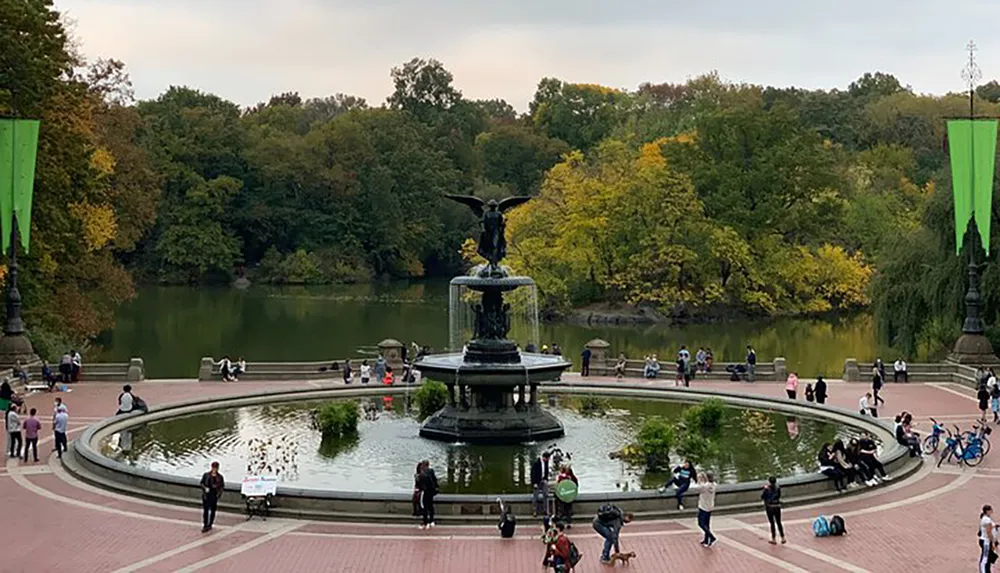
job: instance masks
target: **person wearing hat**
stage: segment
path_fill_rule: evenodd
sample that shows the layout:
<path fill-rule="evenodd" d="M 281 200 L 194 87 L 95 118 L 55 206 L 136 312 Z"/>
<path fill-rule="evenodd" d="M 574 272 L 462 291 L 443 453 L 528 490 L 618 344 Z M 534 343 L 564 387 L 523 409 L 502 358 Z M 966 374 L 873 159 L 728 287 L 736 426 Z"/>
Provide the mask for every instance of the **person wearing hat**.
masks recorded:
<path fill-rule="evenodd" d="M 200 482 L 203 492 L 203 533 L 211 530 L 213 525 L 216 513 L 218 501 L 222 494 L 224 489 L 224 479 L 221 473 L 219 473 L 219 461 L 213 461 L 210 466 L 210 470 L 203 475 Z"/>
<path fill-rule="evenodd" d="M 545 450 L 532 464 L 530 472 L 531 483 L 533 490 L 533 517 L 537 517 L 540 507 L 542 515 L 547 515 L 547 501 L 549 474 L 549 452 Z"/>

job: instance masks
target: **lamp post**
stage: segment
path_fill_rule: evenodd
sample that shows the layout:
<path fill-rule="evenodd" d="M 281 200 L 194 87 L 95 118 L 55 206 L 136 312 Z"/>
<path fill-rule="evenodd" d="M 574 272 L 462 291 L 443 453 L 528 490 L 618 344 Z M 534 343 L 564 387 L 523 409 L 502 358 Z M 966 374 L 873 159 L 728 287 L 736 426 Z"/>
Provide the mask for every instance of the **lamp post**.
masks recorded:
<path fill-rule="evenodd" d="M 975 117 L 975 87 L 982 75 L 975 59 L 976 45 L 971 41 L 967 47 L 969 54 L 968 62 L 961 74 L 969 89 L 969 114 L 967 118 L 955 118 L 948 121 L 948 138 L 952 177 L 952 187 L 955 210 L 956 254 L 960 254 L 964 242 L 969 260 L 967 268 L 968 288 L 965 297 L 965 316 L 962 333 L 948 358 L 952 362 L 980 365 L 1000 363 L 989 341 L 984 334 L 985 330 L 980 311 L 982 298 L 979 290 L 980 274 L 986 263 L 977 263 L 977 236 L 987 257 L 990 252 L 990 238 L 993 180 L 994 176 L 997 132 L 997 118 Z"/>

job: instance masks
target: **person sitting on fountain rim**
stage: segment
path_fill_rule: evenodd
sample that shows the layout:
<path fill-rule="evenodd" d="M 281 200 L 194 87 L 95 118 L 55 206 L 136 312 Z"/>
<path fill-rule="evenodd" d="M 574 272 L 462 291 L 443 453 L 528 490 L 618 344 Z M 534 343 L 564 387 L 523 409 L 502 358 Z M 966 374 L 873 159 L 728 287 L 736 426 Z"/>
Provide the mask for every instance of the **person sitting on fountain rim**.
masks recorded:
<path fill-rule="evenodd" d="M 549 452 L 545 450 L 532 464 L 530 472 L 531 483 L 533 490 L 533 517 L 537 517 L 540 512 L 543 516 L 548 514 L 547 503 L 549 472 Z"/>
<path fill-rule="evenodd" d="M 693 463 L 689 460 L 685 460 L 683 465 L 675 467 L 673 471 L 673 477 L 669 480 L 659 489 L 660 493 L 664 493 L 669 486 L 676 486 L 675 496 L 677 501 L 678 510 L 685 510 L 682 502 L 683 496 L 691 486 L 692 481 L 697 480 L 697 472 Z"/>

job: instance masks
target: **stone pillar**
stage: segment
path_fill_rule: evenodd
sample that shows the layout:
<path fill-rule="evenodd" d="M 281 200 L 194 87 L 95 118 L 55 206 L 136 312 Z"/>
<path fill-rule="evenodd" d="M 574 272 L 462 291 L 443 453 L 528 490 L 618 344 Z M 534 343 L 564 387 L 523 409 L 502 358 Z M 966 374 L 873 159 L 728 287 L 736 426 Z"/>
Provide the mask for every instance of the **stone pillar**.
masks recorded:
<path fill-rule="evenodd" d="M 845 364 L 843 378 L 845 382 L 861 382 L 861 375 L 857 360 L 853 358 L 849 358 L 845 360 Z"/>
<path fill-rule="evenodd" d="M 774 368 L 777 381 L 783 381 L 787 379 L 788 373 L 786 363 L 786 359 L 782 357 L 776 357 L 774 360 Z"/>
<path fill-rule="evenodd" d="M 448 405 L 453 407 L 456 405 L 455 392 L 455 384 L 451 383 L 446 385 L 448 392 Z"/>
<path fill-rule="evenodd" d="M 401 370 L 403 361 L 402 355 L 404 346 L 402 343 L 394 339 L 386 339 L 378 344 L 379 353 L 394 370 Z"/>
<path fill-rule="evenodd" d="M 200 362 L 198 381 L 209 381 L 213 380 L 213 369 L 215 363 L 213 357 L 203 357 Z"/>
<path fill-rule="evenodd" d="M 608 364 L 607 362 L 610 349 L 610 344 L 604 340 L 595 338 L 585 344 L 585 347 L 591 351 L 591 371 L 592 375 L 603 375 L 607 373 Z"/>
<path fill-rule="evenodd" d="M 467 386 L 459 383 L 458 388 L 459 393 L 457 402 L 459 406 L 463 409 L 468 409 L 469 405 L 467 399 Z"/>
<path fill-rule="evenodd" d="M 140 358 L 131 358 L 130 361 L 127 373 L 127 380 L 130 382 L 139 382 L 144 380 L 144 361 Z"/>
<path fill-rule="evenodd" d="M 530 384 L 530 403 L 532 407 L 538 406 L 538 388 L 537 384 Z"/>
<path fill-rule="evenodd" d="M 526 389 L 524 384 L 518 385 L 518 408 L 522 408 L 526 407 L 525 399 L 526 395 L 525 391 Z"/>

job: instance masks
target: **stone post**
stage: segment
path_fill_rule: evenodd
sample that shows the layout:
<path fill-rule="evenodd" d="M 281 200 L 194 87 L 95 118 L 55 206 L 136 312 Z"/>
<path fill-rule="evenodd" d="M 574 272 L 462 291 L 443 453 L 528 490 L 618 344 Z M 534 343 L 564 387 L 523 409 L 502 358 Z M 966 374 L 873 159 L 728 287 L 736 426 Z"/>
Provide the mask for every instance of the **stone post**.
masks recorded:
<path fill-rule="evenodd" d="M 861 382 L 861 375 L 857 360 L 853 358 L 849 358 L 845 360 L 845 364 L 843 378 L 845 382 Z"/>
<path fill-rule="evenodd" d="M 461 383 L 458 387 L 459 393 L 458 402 L 459 406 L 463 409 L 469 409 L 469 404 L 467 400 L 467 386 Z"/>
<path fill-rule="evenodd" d="M 538 407 L 538 388 L 537 384 L 530 384 L 530 403 L 532 407 Z"/>
<path fill-rule="evenodd" d="M 455 394 L 455 383 L 450 383 L 446 385 L 448 392 L 448 405 L 453 407 L 456 405 Z"/>
<path fill-rule="evenodd" d="M 213 369 L 215 363 L 213 357 L 203 357 L 200 362 L 198 381 L 209 381 L 213 380 Z"/>
<path fill-rule="evenodd" d="M 525 397 L 525 385 L 521 383 L 518 387 L 518 408 L 526 408 Z"/>
<path fill-rule="evenodd" d="M 144 380 L 144 363 L 142 358 L 131 358 L 127 372 L 127 380 L 130 382 L 139 382 Z"/>
<path fill-rule="evenodd" d="M 776 380 L 783 381 L 787 379 L 788 374 L 786 362 L 786 359 L 782 357 L 776 357 L 774 360 L 774 368 L 775 372 Z"/>
<path fill-rule="evenodd" d="M 389 365 L 395 370 L 401 369 L 403 361 L 402 354 L 404 346 L 402 343 L 394 339 L 386 339 L 378 344 L 379 352 Z"/>
<path fill-rule="evenodd" d="M 595 338 L 585 344 L 585 347 L 591 351 L 591 375 L 603 375 L 607 373 L 608 365 L 607 361 L 610 345 L 607 341 Z"/>

